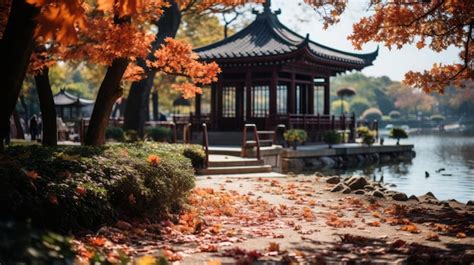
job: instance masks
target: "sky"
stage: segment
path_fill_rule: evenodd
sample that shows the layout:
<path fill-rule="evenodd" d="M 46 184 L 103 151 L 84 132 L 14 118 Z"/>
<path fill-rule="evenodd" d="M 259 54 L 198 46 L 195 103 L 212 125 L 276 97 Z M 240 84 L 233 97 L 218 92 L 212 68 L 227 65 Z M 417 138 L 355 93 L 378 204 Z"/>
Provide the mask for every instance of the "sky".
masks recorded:
<path fill-rule="evenodd" d="M 374 51 L 377 47 L 377 43 L 369 43 L 364 46 L 362 51 L 355 50 L 351 43 L 346 37 L 352 33 L 352 25 L 362 17 L 368 15 L 366 10 L 367 6 L 367 2 L 359 0 L 354 0 L 349 2 L 347 10 L 343 14 L 339 23 L 325 30 L 316 13 L 306 5 L 299 5 L 300 0 L 272 0 L 272 10 L 281 9 L 282 13 L 278 18 L 291 29 L 304 36 L 309 33 L 312 40 L 331 47 L 345 51 L 352 52 L 366 53 Z M 459 49 L 452 47 L 441 53 L 437 53 L 427 48 L 420 50 L 414 44 L 405 46 L 399 50 L 394 47 L 390 50 L 386 47 L 380 44 L 379 51 L 379 55 L 372 66 L 366 68 L 361 72 L 370 76 L 387 76 L 394 80 L 400 81 L 404 79 L 404 74 L 410 70 L 420 71 L 431 68 L 434 63 L 440 63 L 449 64 L 459 61 Z M 304 22 L 300 21 L 304 18 Z"/>

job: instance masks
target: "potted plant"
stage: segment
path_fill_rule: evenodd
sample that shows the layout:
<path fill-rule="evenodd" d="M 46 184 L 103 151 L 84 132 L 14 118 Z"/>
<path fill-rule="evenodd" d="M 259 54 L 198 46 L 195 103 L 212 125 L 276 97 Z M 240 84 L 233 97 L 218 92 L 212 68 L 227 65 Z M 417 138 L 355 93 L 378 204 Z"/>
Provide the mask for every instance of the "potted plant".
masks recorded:
<path fill-rule="evenodd" d="M 375 143 L 375 132 L 369 129 L 368 127 L 363 126 L 358 128 L 357 127 L 357 132 L 358 136 L 362 139 L 362 143 L 367 145 L 370 146 Z"/>
<path fill-rule="evenodd" d="M 341 135 L 335 131 L 327 131 L 323 136 L 323 141 L 328 145 L 329 149 L 330 147 L 331 149 L 334 144 L 339 144 L 341 140 Z"/>
<path fill-rule="evenodd" d="M 408 138 L 408 134 L 407 133 L 404 129 L 400 128 L 392 128 L 390 132 L 390 138 L 397 139 L 397 143 L 395 144 L 399 145 L 399 143 L 400 139 L 404 139 Z"/>
<path fill-rule="evenodd" d="M 306 131 L 299 129 L 290 129 L 284 133 L 284 139 L 290 144 L 288 145 L 292 145 L 294 150 L 296 150 L 298 142 L 299 143 L 304 143 L 307 139 L 307 135 Z"/>

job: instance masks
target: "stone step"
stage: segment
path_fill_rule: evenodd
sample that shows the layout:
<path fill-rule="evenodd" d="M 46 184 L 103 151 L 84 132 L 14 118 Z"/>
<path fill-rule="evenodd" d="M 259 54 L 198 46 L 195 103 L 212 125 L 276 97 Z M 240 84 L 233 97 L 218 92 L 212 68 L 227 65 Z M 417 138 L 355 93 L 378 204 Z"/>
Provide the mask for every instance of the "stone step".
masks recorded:
<path fill-rule="evenodd" d="M 272 171 L 272 167 L 269 165 L 262 165 L 258 166 L 248 166 L 226 167 L 210 167 L 206 169 L 202 169 L 198 171 L 199 176 L 200 175 L 212 175 L 233 174 L 239 174 L 260 173 L 267 173 Z"/>
<path fill-rule="evenodd" d="M 253 159 L 240 159 L 238 160 L 226 160 L 214 161 L 210 160 L 209 163 L 209 167 L 231 167 L 250 166 L 260 166 L 264 165 L 264 161 L 263 160 Z"/>

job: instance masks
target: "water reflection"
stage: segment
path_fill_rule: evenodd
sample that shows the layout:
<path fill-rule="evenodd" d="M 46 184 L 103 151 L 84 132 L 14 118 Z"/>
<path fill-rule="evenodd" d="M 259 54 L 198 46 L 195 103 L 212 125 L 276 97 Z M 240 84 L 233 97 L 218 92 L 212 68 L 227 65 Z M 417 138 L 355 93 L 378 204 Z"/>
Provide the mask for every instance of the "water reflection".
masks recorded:
<path fill-rule="evenodd" d="M 355 175 L 365 175 L 378 181 L 381 179 L 386 183 L 396 184 L 395 189 L 407 193 L 407 195 L 422 195 L 429 191 L 433 192 L 439 199 L 444 200 L 453 198 L 463 202 L 470 200 L 474 200 L 474 136 L 452 136 L 430 135 L 421 135 L 412 137 L 404 142 L 415 144 L 416 158 L 409 162 L 403 162 L 392 164 L 388 164 L 367 166 L 363 168 L 352 168 L 336 170 L 328 170 L 323 173 L 346 176 Z M 425 177 L 425 172 L 429 172 L 429 177 Z M 389 140 L 387 143 L 394 143 Z"/>

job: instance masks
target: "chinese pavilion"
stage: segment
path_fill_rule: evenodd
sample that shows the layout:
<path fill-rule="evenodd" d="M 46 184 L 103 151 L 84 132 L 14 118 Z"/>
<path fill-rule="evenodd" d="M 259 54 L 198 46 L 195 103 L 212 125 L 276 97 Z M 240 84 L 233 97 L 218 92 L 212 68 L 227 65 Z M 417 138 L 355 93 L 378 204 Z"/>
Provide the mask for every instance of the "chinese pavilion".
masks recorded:
<path fill-rule="evenodd" d="M 222 70 L 218 82 L 212 85 L 210 114 L 203 114 L 201 110 L 202 95 L 196 97 L 195 112 L 192 120 L 194 125 L 203 122 L 209 123 L 211 128 L 218 131 L 240 131 L 245 123 L 255 123 L 259 129 L 273 130 L 277 124 L 285 124 L 290 127 L 297 127 L 298 122 L 304 120 L 308 122 L 317 120 L 319 125 L 332 123 L 332 127 L 337 126 L 338 121 L 345 122 L 339 117 L 330 116 L 330 77 L 351 70 L 360 70 L 372 64 L 378 54 L 378 50 L 367 54 L 358 54 L 341 51 L 325 46 L 310 40 L 309 35 L 303 37 L 288 28 L 279 21 L 278 16 L 282 11 L 272 12 L 271 7 L 271 1 L 267 0 L 262 12 L 253 11 L 257 16 L 254 22 L 239 32 L 230 37 L 210 45 L 195 50 L 201 60 L 207 62 L 214 61 L 218 63 Z"/>

